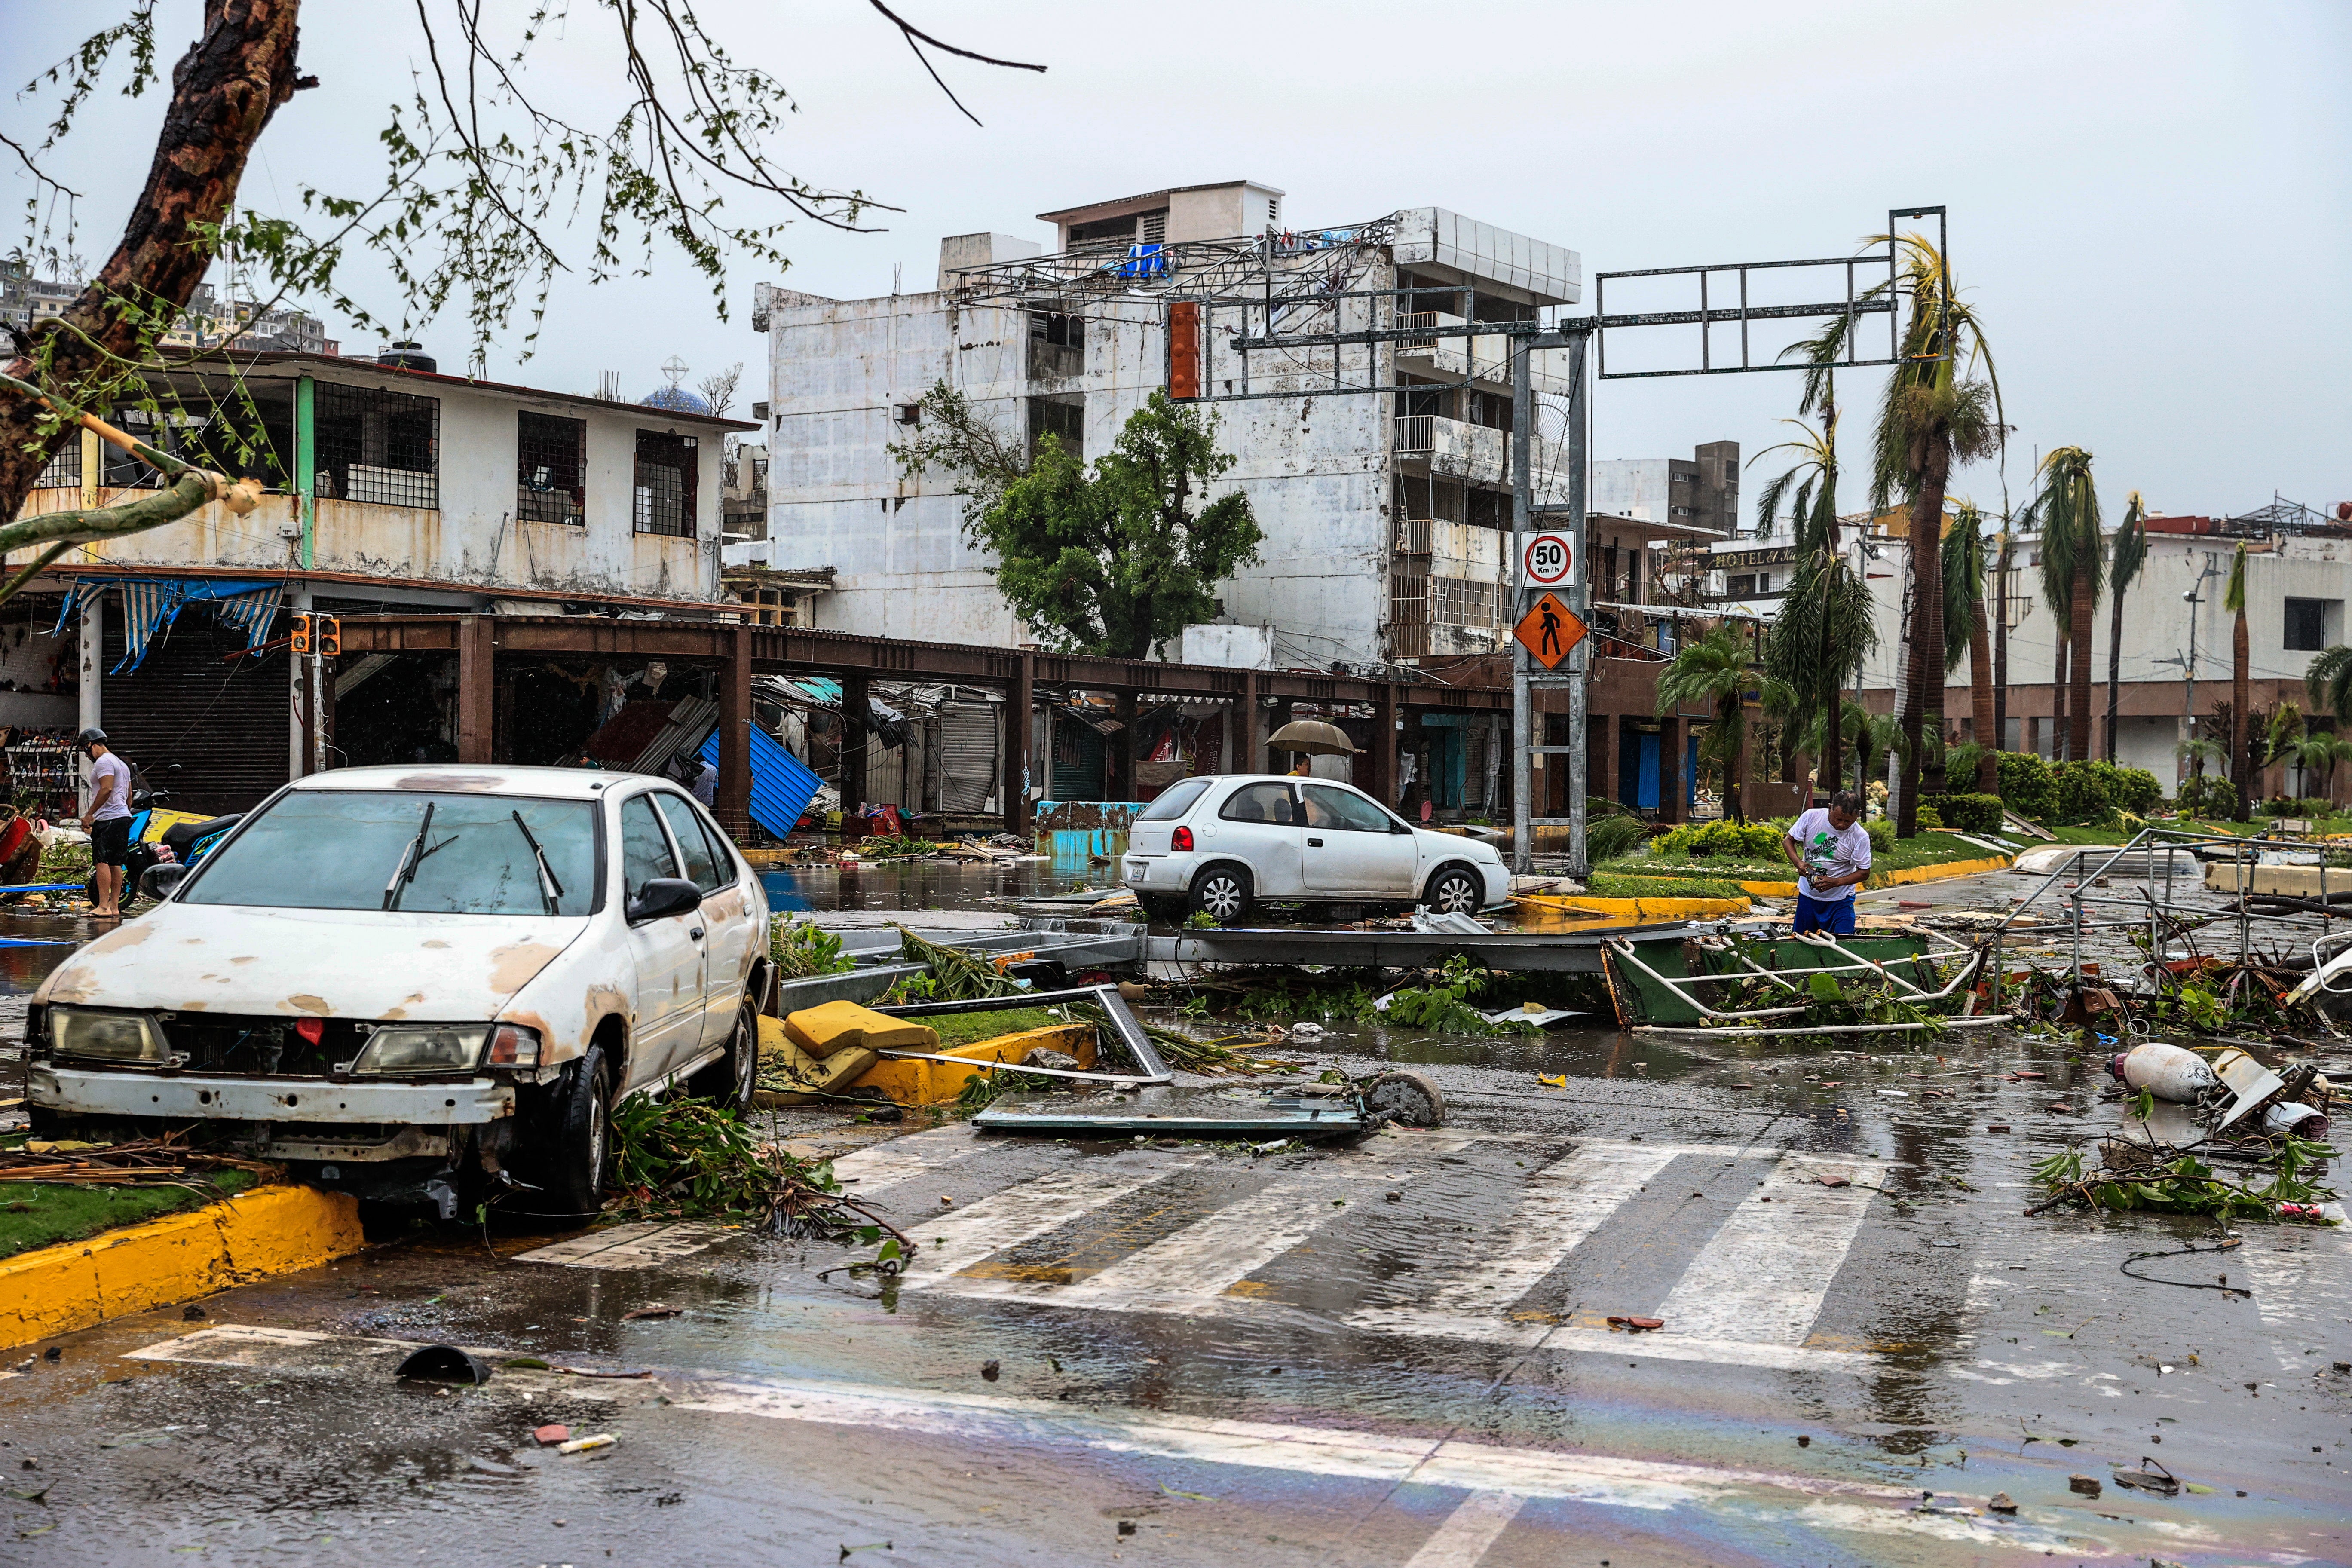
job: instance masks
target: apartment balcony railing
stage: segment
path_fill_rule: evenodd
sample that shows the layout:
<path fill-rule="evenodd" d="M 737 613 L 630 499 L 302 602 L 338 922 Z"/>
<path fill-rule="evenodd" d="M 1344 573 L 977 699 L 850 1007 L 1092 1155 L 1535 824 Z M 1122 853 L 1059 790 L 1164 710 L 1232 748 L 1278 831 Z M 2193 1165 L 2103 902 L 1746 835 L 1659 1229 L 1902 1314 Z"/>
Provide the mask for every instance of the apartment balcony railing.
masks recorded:
<path fill-rule="evenodd" d="M 1426 462 L 1433 472 L 1498 484 L 1508 483 L 1507 434 L 1502 431 L 1437 415 L 1394 416 L 1394 444 L 1396 455 L 1404 460 Z"/>

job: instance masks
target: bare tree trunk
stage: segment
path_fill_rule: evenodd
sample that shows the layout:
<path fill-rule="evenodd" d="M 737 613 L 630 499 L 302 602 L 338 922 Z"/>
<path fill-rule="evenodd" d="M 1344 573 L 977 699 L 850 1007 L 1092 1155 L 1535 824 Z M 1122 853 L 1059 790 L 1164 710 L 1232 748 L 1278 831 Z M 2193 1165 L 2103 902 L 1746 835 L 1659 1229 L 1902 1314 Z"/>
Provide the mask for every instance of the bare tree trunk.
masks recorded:
<path fill-rule="evenodd" d="M 2091 742 L 2091 697 L 2094 605 L 2088 571 L 2077 570 L 2072 587 L 2068 639 L 2071 647 L 2072 671 L 2069 696 L 2069 733 L 2068 751 L 2070 758 L 2088 761 L 2093 755 Z"/>
<path fill-rule="evenodd" d="M 2232 635 L 2232 695 L 2230 738 L 2231 765 L 2237 798 L 2233 819 L 2241 822 L 2250 820 L 2253 784 L 2248 721 L 2250 699 L 2250 647 L 2246 616 L 2242 609 L 2235 614 Z"/>
<path fill-rule="evenodd" d="M 1971 628 L 1969 654 L 1971 679 L 1972 725 L 1980 751 L 1975 783 L 1977 794 L 1998 794 L 1998 757 L 2000 748 L 1995 709 L 1995 685 L 1988 649 L 1987 617 L 1990 608 L 1985 599 L 1980 596 Z"/>
<path fill-rule="evenodd" d="M 2120 582 L 2112 582 L 2110 642 L 2107 679 L 2106 734 L 2105 738 L 2104 755 L 2108 763 L 2116 763 L 2117 755 L 2116 731 L 2119 703 L 2120 649 L 2123 627 L 2124 587 Z"/>
<path fill-rule="evenodd" d="M 2008 710 L 2009 658 L 2007 615 L 2008 584 L 2011 552 L 2007 534 L 2004 531 L 1994 573 L 1993 648 L 1992 678 L 1993 734 L 1987 743 L 1996 751 L 2005 747 Z"/>
<path fill-rule="evenodd" d="M 172 91 L 145 186 L 133 201 L 122 240 L 95 278 L 63 315 L 27 334 L 32 351 L 10 363 L 7 374 L 68 395 L 104 386 L 110 361 L 143 359 L 152 345 L 121 300 L 183 309 L 209 268 L 215 251 L 205 231 L 227 218 L 251 149 L 272 116 L 297 90 L 298 0 L 206 0 L 203 35 L 174 67 Z M 42 437 L 37 427 L 42 411 L 25 397 L 0 395 L 0 518 L 16 517 L 50 454 L 77 434 L 69 424 Z"/>
<path fill-rule="evenodd" d="M 1902 758 L 1895 831 L 1899 837 L 1915 837 L 1925 752 L 1922 733 L 1932 714 L 1936 735 L 1940 739 L 1943 707 L 1943 648 L 1940 536 L 1951 452 L 1948 437 L 1939 429 L 1927 438 L 1918 489 L 1913 500 L 1907 530 L 1915 602 L 1906 661 L 1907 681 L 1897 722 L 1906 754 Z"/>
<path fill-rule="evenodd" d="M 2065 747 L 2071 736 L 2067 712 L 2070 667 L 2067 627 L 2058 627 L 2053 663 L 2053 684 L 2052 758 L 2053 762 L 2067 760 Z"/>

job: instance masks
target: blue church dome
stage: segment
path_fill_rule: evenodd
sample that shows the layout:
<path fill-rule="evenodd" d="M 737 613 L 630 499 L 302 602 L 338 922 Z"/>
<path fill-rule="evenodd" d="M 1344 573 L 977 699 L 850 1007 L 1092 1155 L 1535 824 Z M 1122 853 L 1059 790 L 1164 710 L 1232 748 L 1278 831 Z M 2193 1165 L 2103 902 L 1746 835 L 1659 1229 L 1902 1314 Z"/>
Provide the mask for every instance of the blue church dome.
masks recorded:
<path fill-rule="evenodd" d="M 696 392 L 679 386 L 664 386 L 642 398 L 640 405 L 669 411 L 708 416 L 711 412 L 708 401 Z"/>

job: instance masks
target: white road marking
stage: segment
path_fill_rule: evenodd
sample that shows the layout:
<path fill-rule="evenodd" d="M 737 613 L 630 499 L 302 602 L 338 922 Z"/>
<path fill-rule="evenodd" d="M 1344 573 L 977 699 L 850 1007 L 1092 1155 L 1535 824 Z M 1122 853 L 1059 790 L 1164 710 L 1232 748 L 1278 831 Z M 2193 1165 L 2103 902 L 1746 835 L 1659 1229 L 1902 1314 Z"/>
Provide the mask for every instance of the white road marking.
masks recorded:
<path fill-rule="evenodd" d="M 1883 1163 L 1832 1161 L 1793 1154 L 1783 1156 L 1767 1182 L 1742 1202 L 1687 1268 L 1655 1313 L 1666 1322 L 1663 1336 L 1801 1347 L 1858 1233 L 1883 1176 Z M 1824 1179 L 1848 1182 L 1838 1188 L 1820 1184 Z"/>
<path fill-rule="evenodd" d="M 1917 1494 L 1910 1490 L 1778 1472 L 1726 1469 L 1580 1452 L 1533 1449 L 1334 1427 L 1294 1426 L 1171 1414 L 1088 1410 L 1060 1402 L 843 1384 L 782 1385 L 715 1381 L 683 1392 L 677 1407 L 712 1413 L 912 1432 L 1006 1448 L 1014 1443 L 1049 1445 L 1382 1483 L 1430 1485 L 1520 1499 L 1553 1499 L 1649 1510 L 1720 1504 L 1742 1518 L 1769 1517 L 1803 1528 L 1939 1537 L 2015 1552 L 2087 1549 L 2080 1531 L 2065 1538 L 2023 1520 L 1993 1525 L 1979 1518 L 1907 1511 Z"/>
<path fill-rule="evenodd" d="M 1475 1491 L 1466 1498 L 1408 1561 L 1403 1568 L 1475 1568 L 1524 1505 L 1525 1499 L 1507 1492 Z"/>
<path fill-rule="evenodd" d="M 1938 1537 L 2021 1553 L 2034 1550 L 2112 1551 L 2071 1520 L 2064 1538 L 2021 1519 L 1993 1526 L 1979 1518 L 1911 1512 L 1912 1490 L 1826 1478 L 1366 1431 L 1139 1411 L 1113 1412 L 1011 1396 L 828 1383 L 781 1384 L 662 1378 L 592 1386 L 557 1374 L 506 1371 L 493 1385 L 562 1386 L 576 1395 L 608 1400 L 671 1399 L 675 1408 L 830 1426 L 906 1431 L 982 1445 L 1071 1447 L 1325 1477 L 1457 1489 L 1472 1497 L 1423 1549 L 1425 1553 L 1443 1538 L 1466 1542 L 1473 1521 L 1492 1521 L 1491 1546 L 1514 1500 L 1551 1499 L 1651 1510 L 1719 1504 L 1742 1520 L 1769 1517 L 1790 1528 Z M 347 1377 L 356 1358 L 381 1361 L 415 1350 L 421 1342 L 221 1323 L 125 1353 L 134 1360 L 268 1368 L 276 1372 Z M 1413 1559 L 1412 1568 L 1477 1561 L 1469 1556 Z M 473 1346 L 492 1360 L 511 1352 Z"/>
<path fill-rule="evenodd" d="M 589 1231 L 515 1257 L 514 1261 L 613 1270 L 647 1268 L 702 1251 L 731 1233 L 727 1227 L 682 1222 L 666 1223 L 656 1222 L 624 1225 Z"/>
<path fill-rule="evenodd" d="M 1357 1151 L 1331 1157 L 1305 1171 L 1291 1173 L 1093 1274 L 1066 1284 L 1016 1279 L 957 1280 L 959 1293 L 1006 1295 L 1059 1304 L 1198 1315 L 1220 1312 L 1227 1304 L 1226 1289 L 1307 1240 L 1339 1212 L 1328 1202 L 1333 1185 L 1397 1159 L 1452 1153 L 1468 1146 L 1469 1138 L 1440 1133 L 1418 1137 L 1378 1136 Z"/>
<path fill-rule="evenodd" d="M 978 1135 L 967 1122 L 901 1137 L 859 1148 L 831 1162 L 834 1173 L 852 1198 L 872 1197 L 925 1173 L 935 1173 L 971 1156 L 982 1147 Z"/>
<path fill-rule="evenodd" d="M 929 1289 L 997 1252 L 1027 1241 L 1210 1157 L 1205 1152 L 1189 1152 L 1167 1161 L 1115 1171 L 1096 1161 L 1075 1169 L 1057 1171 L 997 1193 L 966 1207 L 907 1225 L 908 1234 L 918 1245 L 917 1254 L 902 1278 L 900 1289 Z"/>
<path fill-rule="evenodd" d="M 1550 1320 L 1513 1321 L 1504 1314 L 1668 1163 L 1685 1153 L 1736 1157 L 1736 1147 L 1590 1141 L 1528 1180 L 1508 1228 L 1509 1239 L 1501 1250 L 1455 1269 L 1423 1302 L 1411 1307 L 1362 1308 L 1346 1319 L 1351 1326 L 1397 1332 L 1497 1340 L 1532 1345 L 1552 1330 Z"/>

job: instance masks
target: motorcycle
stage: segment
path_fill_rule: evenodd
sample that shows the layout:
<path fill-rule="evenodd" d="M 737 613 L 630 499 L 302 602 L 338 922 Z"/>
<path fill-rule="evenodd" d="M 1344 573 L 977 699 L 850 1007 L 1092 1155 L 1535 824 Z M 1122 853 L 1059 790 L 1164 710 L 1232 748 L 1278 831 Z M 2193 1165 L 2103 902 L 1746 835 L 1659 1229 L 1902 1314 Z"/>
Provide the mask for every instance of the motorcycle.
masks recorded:
<path fill-rule="evenodd" d="M 174 791 L 147 786 L 142 769 L 131 795 L 130 847 L 126 858 L 123 887 L 152 899 L 163 896 L 151 874 L 165 866 L 193 867 L 241 820 L 242 813 L 211 817 L 170 809 L 159 804 L 173 797 Z M 95 901 L 94 889 L 85 886 L 85 891 Z M 177 771 L 176 763 L 165 771 Z"/>

